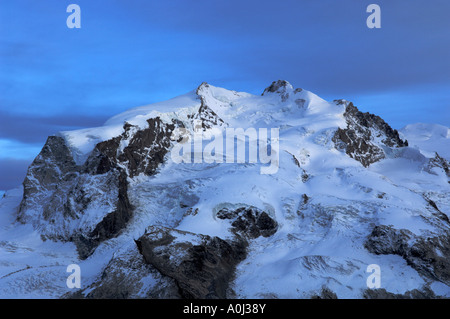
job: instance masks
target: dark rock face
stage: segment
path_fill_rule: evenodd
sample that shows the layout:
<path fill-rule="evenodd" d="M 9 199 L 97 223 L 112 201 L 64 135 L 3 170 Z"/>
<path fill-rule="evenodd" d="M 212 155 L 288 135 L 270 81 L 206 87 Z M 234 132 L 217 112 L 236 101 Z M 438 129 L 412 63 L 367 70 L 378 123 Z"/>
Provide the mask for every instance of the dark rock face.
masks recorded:
<path fill-rule="evenodd" d="M 234 210 L 221 209 L 217 214 L 217 218 L 231 221 L 232 230 L 235 235 L 233 239 L 224 240 L 218 237 L 212 237 L 159 226 L 152 226 L 148 228 L 145 234 L 136 241 L 139 252 L 143 255 L 145 262 L 156 268 L 162 274 L 174 280 L 178 288 L 179 293 L 182 298 L 206 299 L 215 298 L 226 298 L 233 294 L 229 287 L 229 282 L 233 279 L 236 266 L 246 258 L 246 249 L 249 244 L 249 240 L 262 236 L 267 237 L 273 235 L 277 229 L 277 223 L 266 213 L 254 207 L 244 207 Z"/>
<path fill-rule="evenodd" d="M 375 227 L 365 243 L 365 248 L 371 252 L 377 254 L 395 254 L 404 258 L 409 265 L 415 269 L 422 275 L 431 279 L 440 281 L 450 286 L 450 236 L 448 233 L 439 236 L 425 237 L 418 236 L 407 230 L 398 230 L 388 226 L 381 225 Z"/>
<path fill-rule="evenodd" d="M 26 222 L 27 218 L 22 212 L 33 206 L 34 202 L 45 203 L 44 212 L 49 210 L 49 203 L 51 200 L 51 194 L 57 190 L 60 184 L 70 182 L 78 176 L 79 169 L 74 161 L 70 151 L 63 138 L 55 136 L 49 136 L 39 155 L 34 160 L 28 169 L 27 174 L 23 183 L 24 193 L 19 210 L 18 220 L 22 222 Z"/>
<path fill-rule="evenodd" d="M 363 293 L 363 298 L 366 299 L 436 299 L 441 297 L 435 295 L 434 292 L 427 287 L 424 287 L 422 290 L 414 289 L 410 291 L 407 291 L 403 294 L 397 294 L 386 291 L 384 288 L 374 289 L 366 289 Z"/>
<path fill-rule="evenodd" d="M 123 164 L 128 163 L 128 168 L 129 176 L 133 177 L 143 173 L 146 175 L 151 175 L 155 173 L 158 166 L 164 161 L 164 157 L 168 150 L 171 144 L 170 137 L 175 126 L 174 124 L 165 124 L 158 118 L 148 120 L 149 126 L 147 129 L 137 131 L 130 140 L 128 146 L 124 148 L 122 154 L 118 156 L 118 161 Z"/>
<path fill-rule="evenodd" d="M 265 89 L 262 94 L 263 96 L 267 93 L 278 93 L 282 94 L 286 93 L 286 89 L 287 87 L 291 87 L 291 84 L 288 82 L 284 80 L 276 80 L 278 81 L 273 81 L 270 86 Z M 285 99 L 286 99 L 289 97 L 287 96 Z"/>
<path fill-rule="evenodd" d="M 276 221 L 269 216 L 266 212 L 262 211 L 255 207 L 242 207 L 232 211 L 225 208 L 218 211 L 216 217 L 225 220 L 231 220 L 232 232 L 245 238 L 253 239 L 260 236 L 267 237 L 272 236 L 277 230 L 278 225 Z"/>
<path fill-rule="evenodd" d="M 450 165 L 448 161 L 444 158 L 442 157 L 436 152 L 434 157 L 429 160 L 428 168 L 429 172 L 433 167 L 436 167 L 442 169 L 446 174 L 449 179 L 450 177 Z"/>
<path fill-rule="evenodd" d="M 147 120 L 149 126 L 144 129 L 125 123 L 124 131 L 121 135 L 97 144 L 86 161 L 81 165 L 76 164 L 70 150 L 62 137 L 50 136 L 41 152 L 31 165 L 24 181 L 24 195 L 17 218 L 21 222 L 31 221 L 37 229 L 41 229 L 42 237 L 54 240 L 72 241 L 76 244 L 81 258 L 87 258 L 101 242 L 116 237 L 126 226 L 134 213 L 128 198 L 128 185 L 127 178 L 141 174 L 154 175 L 171 146 L 170 136 L 177 123 L 166 124 L 158 117 Z M 100 210 L 105 215 L 99 220 L 77 225 L 84 215 L 93 209 Z"/>
<path fill-rule="evenodd" d="M 164 161 L 164 157 L 167 153 L 171 144 L 170 138 L 176 124 L 166 124 L 158 117 L 147 120 L 148 124 L 148 128 L 141 130 L 127 123 L 124 126 L 124 133 L 120 136 L 97 144 L 90 161 L 97 164 L 95 171 L 96 174 L 102 174 L 114 167 L 124 167 L 131 178 L 142 173 L 146 175 L 153 175 L 156 171 L 157 167 Z M 120 143 L 127 140 L 127 146 L 120 150 Z"/>
<path fill-rule="evenodd" d="M 414 236 L 413 233 L 407 230 L 397 230 L 389 226 L 381 225 L 379 226 L 375 226 L 367 240 L 365 244 L 365 248 L 369 250 L 369 251 L 378 255 L 383 254 L 395 254 L 400 256 L 404 255 L 408 248 L 408 241 Z"/>
<path fill-rule="evenodd" d="M 201 128 L 205 130 L 205 129 L 209 129 L 216 126 L 226 126 L 226 123 L 208 106 L 206 101 L 203 95 L 202 96 L 202 91 L 209 88 L 209 84 L 204 82 L 197 88 L 196 93 L 201 102 L 201 105 L 198 110 L 196 114 L 192 115 L 190 118 L 197 121 L 201 122 Z"/>
<path fill-rule="evenodd" d="M 135 243 L 130 243 L 130 247 L 114 256 L 108 263 L 97 280 L 88 286 L 75 292 L 69 292 L 61 297 L 65 299 L 135 299 L 139 298 L 160 299 L 180 299 L 181 297 L 178 292 L 178 289 L 173 279 L 162 275 L 152 266 L 146 263 L 137 249 Z"/>
<path fill-rule="evenodd" d="M 326 287 L 322 287 L 322 289 L 320 293 L 320 295 L 315 295 L 310 298 L 312 299 L 338 299 L 336 294 L 328 288 Z"/>
<path fill-rule="evenodd" d="M 450 225 L 450 220 L 447 215 L 442 212 L 438 207 L 436 203 L 425 195 L 423 195 L 424 198 L 427 203 L 434 209 L 434 213 L 433 215 L 437 217 L 439 219 L 443 221 L 447 224 Z"/>
<path fill-rule="evenodd" d="M 99 175 L 104 174 L 109 172 L 117 167 L 117 160 L 116 162 L 117 151 L 120 145 L 121 137 L 119 136 L 103 142 L 97 144 L 85 164 L 85 172 L 89 174 L 95 175 Z"/>
<path fill-rule="evenodd" d="M 293 89 L 292 85 L 288 82 L 284 80 L 276 80 L 278 81 L 273 81 L 270 86 L 265 89 L 262 94 L 262 96 L 263 96 L 269 93 L 275 93 L 280 95 L 282 103 L 288 100 L 290 96 L 290 91 L 294 94 L 300 93 L 302 90 L 301 88 Z M 303 107 L 303 106 L 306 101 L 303 99 L 296 99 L 295 102 L 299 107 Z"/>
<path fill-rule="evenodd" d="M 338 129 L 333 138 L 333 140 L 339 149 L 345 149 L 346 154 L 358 161 L 364 166 L 367 167 L 371 164 L 380 160 L 385 157 L 384 153 L 381 148 L 369 142 L 365 142 L 370 140 L 370 132 L 369 130 L 365 137 L 358 137 L 355 131 L 348 129 L 344 129 L 338 128 Z"/>
<path fill-rule="evenodd" d="M 196 120 L 200 121 L 202 129 L 209 129 L 216 126 L 221 126 L 225 125 L 225 123 L 212 109 L 208 107 L 204 101 L 203 97 L 202 99 L 202 103 L 199 109 L 197 114 L 193 117 L 195 121 Z"/>
<path fill-rule="evenodd" d="M 75 237 L 74 241 L 77 247 L 80 258 L 85 259 L 90 255 L 101 242 L 115 237 L 119 234 L 121 230 L 125 228 L 128 222 L 132 217 L 133 210 L 128 198 L 128 186 L 126 172 L 120 171 L 118 179 L 118 198 L 116 208 L 113 212 L 107 214 L 95 227 L 90 233 L 86 235 L 80 234 Z"/>
<path fill-rule="evenodd" d="M 335 104 L 346 104 L 346 109 L 343 115 L 347 124 L 347 128 L 343 129 L 339 127 L 332 139 L 338 149 L 345 150 L 346 154 L 358 161 L 364 166 L 367 167 L 371 164 L 385 158 L 385 154 L 381 146 L 394 147 L 403 147 L 408 146 L 408 142 L 400 139 L 398 131 L 393 129 L 382 119 L 378 116 L 368 113 L 362 113 L 350 102 L 336 99 Z M 378 144 L 375 139 L 379 140 Z"/>
<path fill-rule="evenodd" d="M 88 257 L 99 243 L 107 239 L 115 237 L 126 225 L 132 214 L 132 209 L 128 199 L 127 188 L 127 177 L 125 172 L 102 157 L 96 162 L 91 158 L 82 165 L 76 165 L 70 150 L 66 145 L 63 138 L 51 135 L 39 155 L 31 165 L 24 181 L 24 196 L 21 203 L 17 219 L 21 222 L 31 221 L 35 227 L 41 231 L 42 237 L 54 240 L 72 241 L 76 244 L 81 258 Z M 87 211 L 102 204 L 106 216 L 96 225 L 86 225 L 80 224 L 72 229 L 66 227 L 72 223 L 77 223 Z M 92 188 L 89 184 L 99 184 L 99 188 Z M 110 144 L 119 143 L 114 140 Z M 43 221 L 39 216 L 35 214 L 41 214 Z M 100 163 L 107 163 L 103 167 Z"/>
<path fill-rule="evenodd" d="M 174 279 L 179 289 L 180 295 L 184 298 L 209 299 L 222 298 L 227 298 L 228 285 L 234 274 L 235 266 L 246 257 L 245 243 L 241 241 L 226 241 L 219 238 L 185 232 L 168 228 L 152 226 L 136 243 L 140 252 L 147 263 L 153 266 L 164 275 Z"/>

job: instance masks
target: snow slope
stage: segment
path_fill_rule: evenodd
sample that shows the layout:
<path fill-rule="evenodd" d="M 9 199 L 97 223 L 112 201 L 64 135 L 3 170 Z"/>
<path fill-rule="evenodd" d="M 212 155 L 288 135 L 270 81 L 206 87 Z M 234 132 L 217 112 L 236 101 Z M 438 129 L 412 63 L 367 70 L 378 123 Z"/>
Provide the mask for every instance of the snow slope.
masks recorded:
<path fill-rule="evenodd" d="M 415 124 L 410 124 L 401 129 L 400 132 L 408 141 L 410 146 L 414 147 L 420 150 L 425 156 L 432 157 L 434 156 L 434 152 L 438 152 L 439 155 L 450 161 L 450 128 L 439 124 L 419 123 Z"/>

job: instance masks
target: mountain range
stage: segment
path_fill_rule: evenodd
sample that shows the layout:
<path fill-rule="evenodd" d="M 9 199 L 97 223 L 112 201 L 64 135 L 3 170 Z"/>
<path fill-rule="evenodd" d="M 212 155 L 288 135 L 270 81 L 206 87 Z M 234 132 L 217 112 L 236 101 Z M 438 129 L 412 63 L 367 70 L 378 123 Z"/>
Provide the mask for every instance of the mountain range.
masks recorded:
<path fill-rule="evenodd" d="M 101 127 L 61 132 L 49 137 L 40 153 L 29 167 L 22 186 L 6 192 L 0 202 L 0 298 L 265 298 L 307 299 L 312 298 L 450 298 L 450 128 L 435 124 L 411 124 L 398 131 L 376 115 L 361 111 L 352 102 L 341 99 L 327 101 L 304 89 L 294 87 L 285 80 L 273 82 L 258 95 L 224 89 L 205 83 L 190 92 L 166 101 L 131 109 L 109 119 Z M 67 287 L 67 265 L 78 264 L 81 270 L 81 289 Z M 230 129 L 245 132 L 232 138 L 237 144 L 230 147 L 217 139 Z M 379 266 L 378 287 L 369 286 L 371 264 Z M 262 160 L 264 147 L 277 169 L 269 173 L 261 173 L 270 164 Z M 180 144 L 191 150 L 182 162 L 175 161 Z M 205 143 L 215 146 L 213 162 L 205 156 Z M 247 151 L 229 161 L 220 161 L 228 153 L 237 154 L 241 145 Z M 251 144 L 257 148 L 259 161 L 251 160 Z M 196 135 L 201 139 L 200 148 L 183 142 L 195 140 Z M 267 130 L 272 133 L 262 137 L 253 135 Z"/>

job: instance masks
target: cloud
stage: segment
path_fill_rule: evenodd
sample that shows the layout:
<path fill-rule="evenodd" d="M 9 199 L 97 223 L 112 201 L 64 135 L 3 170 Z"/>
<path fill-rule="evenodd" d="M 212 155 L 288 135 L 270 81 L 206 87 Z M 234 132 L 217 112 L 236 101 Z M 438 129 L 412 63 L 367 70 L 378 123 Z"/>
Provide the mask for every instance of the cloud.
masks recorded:
<path fill-rule="evenodd" d="M 180 0 L 152 2 L 141 0 L 130 2 L 113 1 L 105 5 L 81 0 L 83 27 L 79 30 L 68 30 L 60 20 L 58 12 L 65 15 L 64 5 L 58 4 L 41 7 L 33 4 L 31 11 L 23 11 L 19 1 L 4 4 L 13 15 L 5 15 L 1 22 L 5 29 L 10 29 L 0 44 L 0 58 L 5 72 L 0 72 L 0 106 L 40 114 L 70 113 L 75 106 L 89 116 L 95 113 L 112 116 L 126 108 L 165 99 L 194 88 L 205 80 L 215 85 L 258 93 L 272 81 L 281 78 L 322 95 L 337 96 L 379 92 L 432 83 L 449 84 L 450 64 L 445 63 L 450 54 L 449 21 L 446 15 L 450 8 L 449 2 L 437 0 L 432 6 L 426 1 L 415 1 L 406 5 L 399 2 L 379 0 L 382 11 L 382 29 L 370 31 L 365 24 L 367 4 L 348 0 L 295 1 L 210 1 L 202 0 L 190 2 Z"/>
<path fill-rule="evenodd" d="M 53 135 L 60 131 L 99 126 L 103 124 L 106 119 L 102 116 L 70 114 L 45 116 L 20 115 L 8 112 L 4 110 L 0 110 L 0 139 L 6 139 L 16 141 L 22 143 L 27 143 L 31 145 L 35 144 L 44 143 L 49 135 Z"/>
<path fill-rule="evenodd" d="M 38 155 L 44 143 L 22 143 L 17 141 L 5 139 L 0 139 L 0 159 L 5 159 L 5 158 L 9 159 L 30 160 Z"/>
<path fill-rule="evenodd" d="M 53 135 L 58 132 L 64 130 L 69 130 L 87 127 L 93 127 L 102 125 L 106 119 L 101 116 L 89 116 L 73 114 L 56 115 L 44 117 L 29 115 L 20 115 L 8 112 L 4 110 L 0 110 L 0 190 L 7 190 L 19 186 L 22 182 L 26 174 L 27 169 L 33 160 L 39 153 L 49 135 Z"/>
<path fill-rule="evenodd" d="M 0 158 L 0 190 L 8 190 L 20 186 L 26 176 L 26 172 L 28 167 L 32 161 L 28 160 L 8 159 L 4 159 Z"/>

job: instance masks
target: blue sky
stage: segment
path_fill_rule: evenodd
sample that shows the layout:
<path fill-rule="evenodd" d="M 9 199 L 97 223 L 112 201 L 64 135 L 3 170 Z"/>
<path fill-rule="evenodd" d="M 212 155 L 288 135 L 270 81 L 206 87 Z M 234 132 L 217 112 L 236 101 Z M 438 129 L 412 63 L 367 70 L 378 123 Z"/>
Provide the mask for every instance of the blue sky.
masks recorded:
<path fill-rule="evenodd" d="M 409 123 L 428 122 L 450 126 L 450 2 L 446 0 L 423 1 L 379 0 L 283 0 L 277 1 L 223 0 L 107 0 L 13 0 L 0 0 L 0 189 L 8 189 L 22 183 L 27 167 L 38 153 L 48 135 L 64 130 L 101 125 L 108 118 L 129 108 L 162 100 L 190 91 L 205 81 L 217 86 L 259 94 L 274 80 L 286 79 L 296 87 L 305 88 L 328 100 L 343 98 L 352 101 L 362 110 L 377 114 L 398 129 Z M 371 2 L 381 6 L 381 29 L 368 29 L 366 8 Z M 66 7 L 74 2 L 81 7 L 81 29 L 68 29 Z"/>

